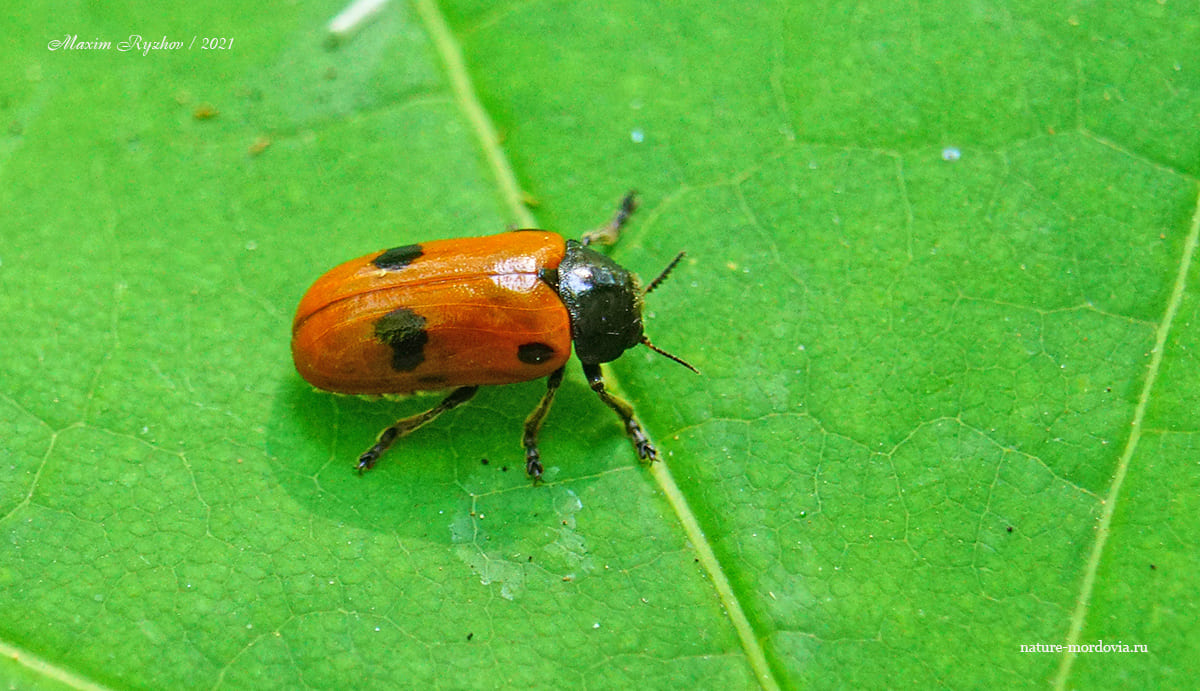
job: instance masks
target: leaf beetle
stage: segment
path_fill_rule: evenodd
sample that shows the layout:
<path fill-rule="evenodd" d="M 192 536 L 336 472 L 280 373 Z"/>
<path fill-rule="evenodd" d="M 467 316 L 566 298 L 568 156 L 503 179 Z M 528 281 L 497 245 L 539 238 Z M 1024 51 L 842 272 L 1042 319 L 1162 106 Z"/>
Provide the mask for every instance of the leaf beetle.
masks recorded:
<path fill-rule="evenodd" d="M 376 443 L 358 458 L 358 471 L 369 470 L 396 441 L 472 398 L 480 386 L 513 383 L 547 377 L 547 391 L 525 421 L 523 438 L 527 473 L 537 481 L 543 470 L 537 443 L 539 431 L 561 382 L 573 346 L 592 390 L 618 415 L 641 460 L 656 460 L 657 454 L 629 403 L 607 391 L 600 366 L 640 343 L 696 372 L 691 364 L 654 346 L 643 333 L 642 298 L 660 285 L 684 256 L 683 251 L 643 290 L 632 273 L 587 245 L 599 240 L 613 241 L 636 206 L 635 194 L 628 193 L 609 224 L 577 241 L 543 230 L 519 230 L 483 237 L 432 241 L 385 249 L 339 265 L 316 280 L 301 299 L 293 322 L 291 343 L 294 363 L 302 378 L 317 388 L 338 393 L 374 395 L 453 389 L 442 401 L 429 410 L 397 421 L 381 432 Z"/>

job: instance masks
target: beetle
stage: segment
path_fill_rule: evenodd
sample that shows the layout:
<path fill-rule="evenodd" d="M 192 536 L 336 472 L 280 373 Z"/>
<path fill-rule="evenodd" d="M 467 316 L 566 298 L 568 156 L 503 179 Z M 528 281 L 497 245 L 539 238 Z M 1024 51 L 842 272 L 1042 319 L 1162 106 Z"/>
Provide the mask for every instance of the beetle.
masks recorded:
<path fill-rule="evenodd" d="M 399 420 L 381 432 L 376 443 L 358 458 L 358 472 L 369 471 L 396 441 L 472 398 L 480 386 L 506 384 L 547 377 L 547 390 L 524 424 L 523 440 L 527 474 L 537 481 L 543 472 L 538 445 L 538 433 L 562 380 L 573 345 L 591 389 L 618 415 L 640 459 L 655 461 L 658 453 L 635 416 L 632 405 L 606 390 L 601 366 L 639 343 L 698 373 L 691 364 L 653 345 L 643 332 L 642 298 L 660 285 L 686 254 L 682 252 L 643 290 L 632 273 L 587 245 L 595 241 L 613 241 L 636 206 L 635 194 L 628 193 L 608 225 L 575 241 L 549 231 L 525 229 L 483 237 L 431 241 L 382 250 L 336 266 L 315 281 L 300 301 L 292 326 L 292 351 L 295 367 L 304 379 L 317 388 L 342 394 L 381 395 L 453 389 L 439 404 L 421 413 Z"/>

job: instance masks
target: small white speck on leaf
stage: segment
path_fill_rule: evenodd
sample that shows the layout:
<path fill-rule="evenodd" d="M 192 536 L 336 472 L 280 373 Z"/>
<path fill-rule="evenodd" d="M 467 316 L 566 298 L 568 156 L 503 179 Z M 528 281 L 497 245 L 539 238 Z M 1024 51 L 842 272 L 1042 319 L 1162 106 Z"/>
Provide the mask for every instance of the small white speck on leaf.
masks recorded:
<path fill-rule="evenodd" d="M 327 27 L 329 41 L 334 45 L 345 42 L 364 26 L 381 10 L 388 0 L 355 0 L 330 21 Z"/>
<path fill-rule="evenodd" d="M 941 156 L 943 160 L 950 162 L 958 161 L 962 155 L 961 150 L 956 147 L 946 147 L 941 151 Z"/>

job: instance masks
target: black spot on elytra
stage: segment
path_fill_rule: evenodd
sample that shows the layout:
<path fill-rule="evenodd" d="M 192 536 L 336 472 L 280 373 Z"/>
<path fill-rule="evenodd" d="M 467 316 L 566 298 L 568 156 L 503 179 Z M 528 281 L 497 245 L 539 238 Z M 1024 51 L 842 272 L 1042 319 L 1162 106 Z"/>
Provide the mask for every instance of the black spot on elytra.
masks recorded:
<path fill-rule="evenodd" d="M 524 343 L 518 347 L 517 357 L 523 363 L 533 365 L 540 364 L 549 360 L 555 355 L 555 350 L 549 345 L 539 342 Z"/>
<path fill-rule="evenodd" d="M 411 372 L 425 360 L 423 350 L 428 340 L 428 333 L 423 329 L 427 320 L 408 308 L 400 308 L 386 314 L 375 323 L 375 334 L 378 339 L 391 347 L 393 352 L 392 365 L 393 369 L 400 372 Z"/>
<path fill-rule="evenodd" d="M 405 267 L 423 255 L 423 247 L 418 244 L 411 244 L 390 249 L 383 252 L 371 262 L 379 268 L 391 271 L 396 271 Z"/>
<path fill-rule="evenodd" d="M 438 386 L 446 384 L 448 380 L 446 376 L 439 374 L 432 374 L 420 376 L 416 380 L 423 385 Z"/>

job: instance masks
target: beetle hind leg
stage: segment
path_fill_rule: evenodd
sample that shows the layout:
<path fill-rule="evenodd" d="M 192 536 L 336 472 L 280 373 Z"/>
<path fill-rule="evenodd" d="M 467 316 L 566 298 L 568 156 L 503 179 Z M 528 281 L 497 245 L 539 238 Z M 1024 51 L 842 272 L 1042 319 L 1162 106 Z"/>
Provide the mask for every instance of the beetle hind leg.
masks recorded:
<path fill-rule="evenodd" d="M 548 376 L 547 389 L 538 405 L 530 414 L 525 421 L 523 439 L 526 455 L 526 473 L 535 480 L 540 479 L 543 470 L 537 445 L 537 437 L 542 424 L 550 409 L 554 396 L 562 381 L 565 367 L 560 367 Z"/>
<path fill-rule="evenodd" d="M 441 414 L 466 402 L 474 396 L 478 388 L 477 385 L 457 388 L 436 406 L 424 412 L 398 421 L 381 432 L 376 443 L 359 457 L 357 468 L 360 474 L 372 468 L 380 458 L 396 441 L 435 419 Z"/>
<path fill-rule="evenodd" d="M 584 364 L 583 369 L 591 387 L 606 405 L 612 409 L 621 419 L 625 427 L 627 434 L 634 445 L 639 458 L 652 462 L 657 460 L 657 450 L 649 440 L 640 424 L 634 416 L 633 408 L 629 403 L 607 391 L 604 384 L 601 368 L 598 364 Z"/>

